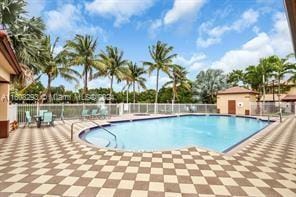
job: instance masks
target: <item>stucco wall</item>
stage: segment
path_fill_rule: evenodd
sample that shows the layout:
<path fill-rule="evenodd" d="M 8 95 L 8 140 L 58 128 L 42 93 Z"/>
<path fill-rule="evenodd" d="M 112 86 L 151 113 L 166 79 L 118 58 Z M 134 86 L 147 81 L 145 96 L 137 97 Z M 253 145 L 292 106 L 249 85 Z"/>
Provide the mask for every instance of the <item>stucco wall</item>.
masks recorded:
<path fill-rule="evenodd" d="M 0 83 L 0 121 L 6 120 L 4 121 L 8 120 L 8 115 L 9 99 L 9 84 L 7 83 Z"/>
<path fill-rule="evenodd" d="M 10 74 L 14 74 L 15 73 L 13 69 L 11 67 L 7 60 L 1 52 L 0 54 L 0 81 L 10 81 Z"/>
<path fill-rule="evenodd" d="M 220 113 L 227 114 L 228 114 L 228 100 L 235 100 L 236 102 L 236 114 L 239 115 L 245 115 L 245 110 L 249 110 L 251 113 L 251 104 L 252 102 L 256 102 L 256 95 L 252 94 L 227 94 L 223 95 L 218 95 L 217 98 L 217 107 L 220 111 Z M 240 108 L 239 103 L 243 104 L 242 105 Z"/>
<path fill-rule="evenodd" d="M 292 87 L 288 92 L 287 94 L 292 95 L 296 95 L 296 87 Z"/>

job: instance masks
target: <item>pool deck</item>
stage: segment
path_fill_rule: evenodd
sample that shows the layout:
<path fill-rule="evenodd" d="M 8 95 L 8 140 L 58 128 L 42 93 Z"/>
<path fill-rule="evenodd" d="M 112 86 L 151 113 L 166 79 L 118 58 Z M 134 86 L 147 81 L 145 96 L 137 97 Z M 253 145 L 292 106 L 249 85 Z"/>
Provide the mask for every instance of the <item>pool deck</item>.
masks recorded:
<path fill-rule="evenodd" d="M 134 152 L 124 152 L 92 147 L 75 140 L 70 141 L 70 132 L 71 124 L 76 120 L 68 120 L 64 123 L 59 122 L 53 127 L 47 127 L 39 129 L 35 127 L 29 128 L 21 128 L 11 133 L 9 138 L 0 140 L 0 196 L 8 196 L 13 194 L 17 196 L 83 196 L 87 197 L 96 196 L 134 196 L 138 197 L 147 196 L 197 196 L 197 194 L 207 196 L 296 196 L 296 117 L 284 118 L 283 124 L 273 123 L 272 127 L 253 137 L 238 148 L 229 153 L 225 154 L 194 147 L 177 150 L 148 153 Z M 94 124 L 88 122 L 78 123 L 75 128 L 76 132 Z M 125 116 L 123 117 L 112 117 L 112 121 L 132 118 L 146 118 L 141 116 Z M 101 124 L 106 123 L 105 119 L 96 121 Z"/>

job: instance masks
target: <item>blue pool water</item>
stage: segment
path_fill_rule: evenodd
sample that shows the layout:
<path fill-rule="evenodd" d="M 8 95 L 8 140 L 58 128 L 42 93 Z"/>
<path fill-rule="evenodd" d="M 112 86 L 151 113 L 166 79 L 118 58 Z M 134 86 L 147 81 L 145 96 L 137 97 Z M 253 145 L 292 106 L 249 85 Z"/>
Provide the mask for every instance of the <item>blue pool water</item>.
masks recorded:
<path fill-rule="evenodd" d="M 268 125 L 267 121 L 264 121 L 248 118 L 225 116 L 190 116 L 186 116 L 166 118 L 138 121 L 118 123 L 115 123 L 105 128 L 117 135 L 117 146 L 112 136 L 102 129 L 100 128 L 93 129 L 80 137 L 92 144 L 101 145 L 97 143 L 102 139 L 106 139 L 111 142 L 108 146 L 126 150 L 141 151 L 150 151 L 172 149 L 187 147 L 192 146 L 202 147 L 222 152 L 250 136 Z"/>

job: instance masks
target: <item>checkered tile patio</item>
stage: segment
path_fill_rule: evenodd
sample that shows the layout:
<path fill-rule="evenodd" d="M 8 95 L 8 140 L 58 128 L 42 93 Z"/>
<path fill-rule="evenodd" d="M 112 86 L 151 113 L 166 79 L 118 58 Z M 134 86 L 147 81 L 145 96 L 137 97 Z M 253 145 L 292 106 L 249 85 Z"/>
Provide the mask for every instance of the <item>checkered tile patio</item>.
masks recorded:
<path fill-rule="evenodd" d="M 254 140 L 248 145 L 231 156 L 195 148 L 184 149 L 173 151 L 146 153 L 119 152 L 110 150 L 93 148 L 78 142 L 71 142 L 69 138 L 71 121 L 57 125 L 53 128 L 37 129 L 20 129 L 16 131 L 7 139 L 0 139 L 0 196 L 27 196 L 42 196 L 46 195 L 61 196 L 116 196 L 120 197 L 129 196 L 141 197 L 146 196 L 197 196 L 197 194 L 207 196 L 296 196 L 296 118 L 289 118 L 270 132 Z M 79 128 L 86 126 L 80 123 Z"/>

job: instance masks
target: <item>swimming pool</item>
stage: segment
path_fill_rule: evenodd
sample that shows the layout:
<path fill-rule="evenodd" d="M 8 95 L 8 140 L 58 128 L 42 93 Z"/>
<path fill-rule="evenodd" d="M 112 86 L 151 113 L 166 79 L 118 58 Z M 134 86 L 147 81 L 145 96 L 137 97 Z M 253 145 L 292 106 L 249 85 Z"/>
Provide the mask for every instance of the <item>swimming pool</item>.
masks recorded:
<path fill-rule="evenodd" d="M 174 149 L 192 146 L 202 147 L 221 152 L 225 151 L 267 126 L 269 122 L 251 118 L 224 116 L 204 116 L 188 115 L 189 116 L 172 117 L 135 121 L 121 122 L 115 123 L 105 128 L 117 136 L 117 141 L 115 142 L 114 138 L 101 128 L 95 128 L 81 134 L 80 137 L 89 143 L 100 146 L 104 146 L 126 150 L 139 151 L 150 151 Z"/>

